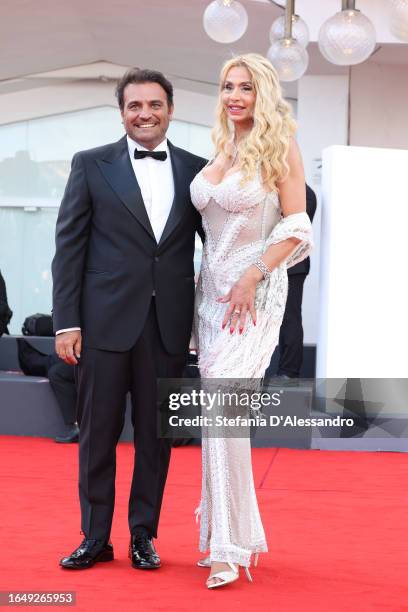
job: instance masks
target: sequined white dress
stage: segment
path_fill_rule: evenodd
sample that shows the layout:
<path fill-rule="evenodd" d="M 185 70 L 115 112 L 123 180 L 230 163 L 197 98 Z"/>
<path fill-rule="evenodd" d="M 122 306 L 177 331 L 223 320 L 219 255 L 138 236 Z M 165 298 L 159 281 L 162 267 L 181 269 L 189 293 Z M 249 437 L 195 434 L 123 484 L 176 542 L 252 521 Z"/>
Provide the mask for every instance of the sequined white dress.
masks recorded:
<path fill-rule="evenodd" d="M 212 185 L 200 171 L 191 184 L 192 203 L 201 212 L 205 237 L 200 275 L 196 292 L 194 331 L 197 343 L 200 374 L 203 379 L 220 378 L 246 379 L 263 377 L 278 339 L 287 296 L 287 268 L 307 257 L 312 246 L 312 234 L 310 221 L 306 213 L 294 214 L 283 218 L 277 193 L 265 193 L 259 174 L 251 181 L 241 185 L 242 173 L 236 172 L 228 176 L 219 185 Z M 202 489 L 200 507 L 200 551 L 210 551 L 210 560 L 236 563 L 249 567 L 251 553 L 268 551 L 258 507 L 253 479 L 249 438 L 222 438 L 209 436 L 202 439 Z M 225 295 L 246 269 L 263 254 L 267 247 L 294 236 L 301 240 L 289 258 L 274 269 L 269 279 L 258 283 L 255 304 L 257 315 L 257 326 L 253 325 L 249 319 L 243 334 L 229 334 L 229 326 L 221 330 L 227 304 L 217 303 L 216 298 Z"/>

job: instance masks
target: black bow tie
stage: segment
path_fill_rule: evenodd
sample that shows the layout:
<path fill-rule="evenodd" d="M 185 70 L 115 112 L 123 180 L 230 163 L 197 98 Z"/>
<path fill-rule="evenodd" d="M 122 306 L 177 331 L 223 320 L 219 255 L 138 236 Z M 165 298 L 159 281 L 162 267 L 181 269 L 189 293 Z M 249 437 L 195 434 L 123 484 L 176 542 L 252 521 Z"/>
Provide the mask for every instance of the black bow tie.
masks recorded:
<path fill-rule="evenodd" d="M 143 159 L 147 157 L 150 157 L 157 160 L 161 161 L 165 161 L 167 158 L 167 152 L 165 151 L 159 151 L 139 150 L 135 149 L 134 154 L 134 158 L 137 159 Z"/>

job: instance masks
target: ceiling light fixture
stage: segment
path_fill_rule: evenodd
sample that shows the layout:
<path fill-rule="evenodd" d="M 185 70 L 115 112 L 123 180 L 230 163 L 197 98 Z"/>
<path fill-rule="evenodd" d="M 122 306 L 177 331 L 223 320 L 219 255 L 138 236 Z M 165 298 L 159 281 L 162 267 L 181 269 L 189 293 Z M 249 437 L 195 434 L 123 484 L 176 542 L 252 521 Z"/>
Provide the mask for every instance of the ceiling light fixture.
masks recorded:
<path fill-rule="evenodd" d="M 298 15 L 292 15 L 292 36 L 305 48 L 308 46 L 310 37 L 308 27 L 305 21 Z M 285 34 L 285 16 L 279 16 L 272 24 L 270 31 L 270 40 L 271 44 L 280 39 L 284 38 Z"/>
<path fill-rule="evenodd" d="M 356 8 L 356 0 L 342 0 L 340 11 L 324 22 L 319 31 L 318 40 L 319 49 L 326 60 L 336 65 L 351 66 L 366 61 L 374 52 L 376 44 L 376 33 L 373 25 L 369 18 Z M 266 55 L 274 65 L 283 81 L 291 81 L 299 79 L 306 71 L 309 59 L 306 49 L 310 39 L 307 25 L 303 19 L 295 14 L 295 0 L 267 0 L 272 4 L 285 10 L 285 14 L 274 21 L 270 29 L 270 39 L 271 45 Z M 227 44 L 239 40 L 247 30 L 248 16 L 244 6 L 236 0 L 213 0 L 205 10 L 203 18 L 204 28 L 209 37 L 217 42 Z M 408 0 L 384 0 L 388 10 L 390 30 L 395 37 L 404 42 L 408 42 Z"/>
<path fill-rule="evenodd" d="M 247 29 L 248 21 L 248 16 L 246 10 L 242 4 L 235 0 L 215 0 L 206 7 L 203 17 L 203 23 L 204 29 L 209 37 L 215 41 L 221 43 L 229 43 L 234 42 L 241 38 Z"/>
<path fill-rule="evenodd" d="M 320 29 L 318 39 L 319 48 L 323 56 L 333 64 L 350 66 L 358 64 L 363 62 L 370 57 L 375 48 L 376 42 L 376 35 L 374 27 L 371 21 L 365 15 L 355 8 L 355 0 L 342 0 L 342 10 L 324 22 Z"/>
<path fill-rule="evenodd" d="M 281 81 L 288 82 L 298 80 L 306 71 L 309 61 L 309 57 L 305 47 L 297 39 L 293 37 L 292 31 L 294 12 L 294 0 L 287 0 L 285 9 L 284 26 L 283 36 L 274 41 L 267 52 L 267 56 L 277 71 Z"/>
<path fill-rule="evenodd" d="M 399 41 L 408 42 L 408 0 L 390 0 L 389 7 L 389 23 L 391 32 Z"/>

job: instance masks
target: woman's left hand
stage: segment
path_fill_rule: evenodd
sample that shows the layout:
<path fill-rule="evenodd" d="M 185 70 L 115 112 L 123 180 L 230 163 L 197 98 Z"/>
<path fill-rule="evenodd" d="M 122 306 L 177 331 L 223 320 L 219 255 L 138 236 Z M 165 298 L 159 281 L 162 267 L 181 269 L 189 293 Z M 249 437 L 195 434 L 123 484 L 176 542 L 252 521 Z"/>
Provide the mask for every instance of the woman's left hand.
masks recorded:
<path fill-rule="evenodd" d="M 229 292 L 224 296 L 216 299 L 220 303 L 225 303 L 229 302 L 222 324 L 223 330 L 230 320 L 230 334 L 234 333 L 236 327 L 239 322 L 239 333 L 242 334 L 244 330 L 248 313 L 249 311 L 253 324 L 256 325 L 255 296 L 257 284 L 262 277 L 262 273 L 256 267 L 251 266 L 233 286 Z"/>

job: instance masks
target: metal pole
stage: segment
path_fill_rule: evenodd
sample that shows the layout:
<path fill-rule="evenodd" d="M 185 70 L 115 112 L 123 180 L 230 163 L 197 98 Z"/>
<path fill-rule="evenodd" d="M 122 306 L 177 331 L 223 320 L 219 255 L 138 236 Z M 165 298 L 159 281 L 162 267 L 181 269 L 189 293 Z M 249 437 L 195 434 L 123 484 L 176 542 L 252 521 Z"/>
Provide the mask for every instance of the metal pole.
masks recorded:
<path fill-rule="evenodd" d="M 286 6 L 285 9 L 285 38 L 287 39 L 291 39 L 292 37 L 292 18 L 294 14 L 294 8 L 295 0 L 287 0 Z"/>
<path fill-rule="evenodd" d="M 356 0 L 342 0 L 342 10 L 355 10 L 355 8 Z"/>

